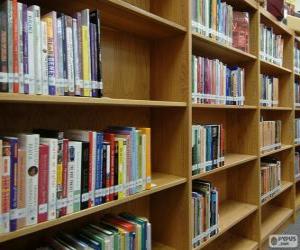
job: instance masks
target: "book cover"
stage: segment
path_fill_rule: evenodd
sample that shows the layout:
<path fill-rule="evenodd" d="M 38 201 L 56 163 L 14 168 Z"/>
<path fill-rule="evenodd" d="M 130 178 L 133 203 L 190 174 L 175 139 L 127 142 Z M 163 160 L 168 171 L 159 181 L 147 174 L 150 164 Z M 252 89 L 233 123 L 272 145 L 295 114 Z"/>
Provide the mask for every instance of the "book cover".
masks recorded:
<path fill-rule="evenodd" d="M 47 221 L 48 215 L 48 191 L 49 183 L 48 185 L 49 177 L 49 146 L 45 144 L 40 144 L 39 149 L 39 162 L 38 183 L 38 223 L 42 222 Z"/>

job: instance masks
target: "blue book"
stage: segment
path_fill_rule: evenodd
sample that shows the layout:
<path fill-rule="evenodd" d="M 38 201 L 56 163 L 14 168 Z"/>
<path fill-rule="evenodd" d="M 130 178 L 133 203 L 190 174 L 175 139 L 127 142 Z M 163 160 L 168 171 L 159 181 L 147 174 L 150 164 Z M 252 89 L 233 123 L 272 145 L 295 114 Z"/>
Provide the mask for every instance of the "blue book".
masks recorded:
<path fill-rule="evenodd" d="M 103 172 L 102 174 L 103 169 L 102 165 L 103 161 L 103 152 L 102 148 L 103 142 L 103 133 L 101 132 L 97 132 L 96 139 L 96 157 L 95 180 L 95 201 L 95 205 L 100 205 L 102 202 L 102 196 L 101 198 L 100 193 L 97 193 L 97 191 L 99 192 L 103 187 L 103 179 L 102 181 Z"/>
<path fill-rule="evenodd" d="M 206 130 L 206 163 L 207 161 L 206 167 L 206 171 L 210 171 L 212 167 L 211 160 L 212 162 L 211 153 L 212 136 L 211 126 L 205 126 Z"/>
<path fill-rule="evenodd" d="M 10 158 L 10 231 L 16 231 L 17 227 L 16 211 L 17 207 L 17 180 L 16 175 L 17 177 L 18 157 L 18 138 L 14 137 L 3 137 L 3 142 L 9 144 L 10 146 L 10 153 L 11 151 Z"/>
<path fill-rule="evenodd" d="M 217 209 L 218 203 L 218 194 L 217 190 L 213 189 L 211 192 L 211 214 L 210 223 L 211 227 L 216 225 L 217 223 L 217 219 L 218 213 Z M 217 230 L 213 230 L 211 233 L 211 236 L 215 235 L 217 232 Z"/>

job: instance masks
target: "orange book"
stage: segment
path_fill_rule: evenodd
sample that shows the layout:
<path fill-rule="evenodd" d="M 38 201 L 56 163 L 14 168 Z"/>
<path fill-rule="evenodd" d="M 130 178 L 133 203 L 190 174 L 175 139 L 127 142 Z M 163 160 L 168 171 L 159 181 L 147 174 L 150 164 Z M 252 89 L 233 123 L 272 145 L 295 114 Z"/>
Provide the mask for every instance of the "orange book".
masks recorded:
<path fill-rule="evenodd" d="M 26 201 L 25 203 L 26 197 L 26 170 L 26 150 L 22 149 L 18 149 L 18 164 L 17 185 L 17 205 L 19 213 L 18 214 L 17 225 L 17 229 L 19 229 L 25 226 L 26 224 L 25 213 Z"/>
<path fill-rule="evenodd" d="M 18 51 L 18 27 L 18 11 L 17 0 L 13 0 L 12 3 L 13 22 L 13 65 L 14 80 L 13 83 L 13 92 L 15 93 L 19 93 L 19 82 L 18 78 L 19 70 Z"/>

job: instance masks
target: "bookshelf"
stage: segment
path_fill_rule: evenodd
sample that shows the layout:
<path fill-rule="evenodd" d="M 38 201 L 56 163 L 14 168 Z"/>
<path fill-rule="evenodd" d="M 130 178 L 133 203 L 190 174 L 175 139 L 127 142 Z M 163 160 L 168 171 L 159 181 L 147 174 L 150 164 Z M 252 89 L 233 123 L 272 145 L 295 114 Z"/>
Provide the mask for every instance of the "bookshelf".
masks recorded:
<path fill-rule="evenodd" d="M 31 96 L 19 94 L 0 93 L 1 115 L 0 133 L 27 131 L 38 127 L 56 129 L 67 129 L 74 128 L 98 130 L 110 125 L 148 126 L 152 128 L 152 146 L 153 188 L 149 190 L 118 200 L 6 234 L 0 235 L 0 248 L 8 249 L 32 247 L 47 235 L 52 235 L 62 230 L 71 231 L 85 223 L 97 220 L 103 213 L 127 211 L 149 218 L 152 224 L 153 250 L 192 249 L 192 216 L 191 202 L 192 180 L 198 179 L 209 180 L 220 190 L 220 232 L 195 249 L 264 249 L 269 235 L 282 230 L 285 225 L 294 221 L 300 206 L 300 184 L 294 175 L 294 149 L 300 145 L 294 145 L 294 117 L 300 118 L 300 108 L 294 107 L 292 96 L 294 92 L 294 77 L 300 77 L 294 73 L 293 62 L 294 32 L 279 22 L 253 0 L 226 0 L 237 10 L 250 12 L 250 53 L 243 52 L 230 46 L 221 44 L 191 30 L 191 0 L 160 1 L 156 0 L 113 0 L 61 1 L 31 0 L 25 2 L 40 5 L 43 10 L 56 10 L 70 14 L 85 8 L 99 8 L 101 12 L 104 89 L 104 98 L 98 98 L 51 96 Z M 195 55 L 219 59 L 228 64 L 245 67 L 245 106 L 211 104 L 193 104 L 191 100 L 191 57 Z M 191 141 L 191 127 L 193 123 L 223 123 L 225 128 L 225 162 L 224 166 L 205 173 L 192 176 Z M 260 159 L 267 156 L 275 156 L 282 161 L 282 184 L 280 190 L 270 198 L 262 202 L 260 195 Z M 259 53 L 260 39 L 259 26 L 260 22 L 272 27 L 275 33 L 283 35 L 284 41 L 284 58 L 283 67 L 260 59 Z M 261 154 L 260 145 L 259 121 L 262 114 L 268 120 L 282 120 L 282 145 L 280 149 Z M 261 73 L 273 75 L 279 78 L 279 107 L 263 107 L 259 106 L 260 90 L 259 80 Z"/>

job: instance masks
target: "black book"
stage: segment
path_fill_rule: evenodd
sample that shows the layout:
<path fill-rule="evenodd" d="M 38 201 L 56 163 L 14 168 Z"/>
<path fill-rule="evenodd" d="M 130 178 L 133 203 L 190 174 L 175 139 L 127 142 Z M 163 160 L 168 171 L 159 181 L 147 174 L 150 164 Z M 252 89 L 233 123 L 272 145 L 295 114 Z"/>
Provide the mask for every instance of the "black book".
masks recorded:
<path fill-rule="evenodd" d="M 81 210 L 84 209 L 88 208 L 89 194 L 88 196 L 89 190 L 89 143 L 87 142 L 82 142 L 82 158 L 81 177 L 81 197 L 80 202 L 81 200 L 81 207 L 80 205 Z"/>

